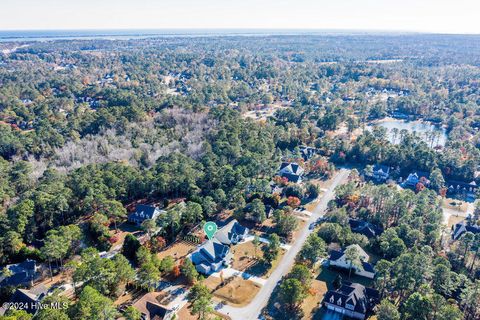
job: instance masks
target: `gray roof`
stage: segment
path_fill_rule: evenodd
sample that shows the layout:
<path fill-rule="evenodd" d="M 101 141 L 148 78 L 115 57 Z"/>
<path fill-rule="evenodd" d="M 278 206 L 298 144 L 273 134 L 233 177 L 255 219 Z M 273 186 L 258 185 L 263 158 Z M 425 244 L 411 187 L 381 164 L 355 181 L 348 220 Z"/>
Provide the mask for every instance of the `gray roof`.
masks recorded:
<path fill-rule="evenodd" d="M 238 236 L 244 236 L 248 233 L 248 229 L 240 224 L 236 219 L 235 219 L 231 221 L 226 225 L 216 232 L 218 233 L 215 234 L 215 238 L 221 242 L 221 243 L 226 244 L 228 245 L 232 243 L 232 240 Z"/>
<path fill-rule="evenodd" d="M 129 215 L 129 219 L 143 220 L 152 219 L 156 217 L 161 211 L 157 208 L 154 206 L 140 204 L 136 206 L 136 208 L 135 212 L 134 212 Z"/>
<path fill-rule="evenodd" d="M 378 298 L 378 291 L 365 287 L 361 284 L 355 283 L 344 282 L 342 286 L 337 290 L 330 290 L 326 293 L 324 297 L 324 301 L 338 306 L 347 309 L 346 304 L 352 305 L 354 307 L 354 311 L 362 314 L 366 314 L 373 306 L 372 300 Z"/>
<path fill-rule="evenodd" d="M 227 255 L 229 251 L 229 247 L 223 244 L 216 239 L 212 239 L 214 240 L 209 240 L 203 244 L 194 252 L 193 252 L 191 257 L 194 264 L 207 264 L 207 265 L 221 261 Z"/>
<path fill-rule="evenodd" d="M 0 286 L 4 286 L 11 285 L 11 286 L 26 285 L 35 280 L 37 276 L 36 267 L 36 261 L 28 259 L 20 263 L 8 265 L 6 267 L 13 275 L 9 277 L 0 276 Z"/>

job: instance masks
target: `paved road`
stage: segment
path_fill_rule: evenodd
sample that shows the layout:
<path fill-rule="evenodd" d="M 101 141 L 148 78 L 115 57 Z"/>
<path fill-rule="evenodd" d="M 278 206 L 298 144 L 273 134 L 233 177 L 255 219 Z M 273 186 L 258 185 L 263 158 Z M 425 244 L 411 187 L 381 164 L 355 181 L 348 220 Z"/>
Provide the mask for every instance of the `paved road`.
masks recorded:
<path fill-rule="evenodd" d="M 323 215 L 327 207 L 329 201 L 334 198 L 334 189 L 346 180 L 349 174 L 350 170 L 345 169 L 341 169 L 335 176 L 331 185 L 322 197 L 307 223 L 297 236 L 292 245 L 291 249 L 287 251 L 282 260 L 263 286 L 250 304 L 244 307 L 238 308 L 227 305 L 217 305 L 216 309 L 220 312 L 229 316 L 234 320 L 251 320 L 258 319 L 262 310 L 267 304 L 270 297 L 275 288 L 284 275 L 288 273 L 295 262 L 295 258 L 302 247 L 307 238 L 313 230 L 309 230 L 309 225 Z"/>

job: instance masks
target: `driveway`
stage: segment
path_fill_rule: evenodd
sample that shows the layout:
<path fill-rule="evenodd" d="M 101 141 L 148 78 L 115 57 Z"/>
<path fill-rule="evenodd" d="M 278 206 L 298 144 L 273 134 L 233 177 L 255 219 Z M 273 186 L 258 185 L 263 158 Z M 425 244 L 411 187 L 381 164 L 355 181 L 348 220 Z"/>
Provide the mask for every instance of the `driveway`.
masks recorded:
<path fill-rule="evenodd" d="M 330 187 L 326 191 L 323 195 L 317 206 L 310 217 L 309 221 L 298 234 L 295 241 L 286 253 L 276 268 L 250 304 L 244 307 L 238 308 L 227 305 L 218 304 L 215 308 L 216 310 L 227 315 L 233 320 L 250 320 L 259 319 L 260 314 L 268 302 L 272 293 L 280 280 L 289 272 L 295 261 L 296 256 L 301 249 L 308 236 L 314 231 L 309 229 L 309 224 L 314 222 L 325 213 L 329 201 L 335 197 L 334 189 L 339 185 L 346 181 L 350 172 L 348 169 L 341 169 L 335 176 Z"/>

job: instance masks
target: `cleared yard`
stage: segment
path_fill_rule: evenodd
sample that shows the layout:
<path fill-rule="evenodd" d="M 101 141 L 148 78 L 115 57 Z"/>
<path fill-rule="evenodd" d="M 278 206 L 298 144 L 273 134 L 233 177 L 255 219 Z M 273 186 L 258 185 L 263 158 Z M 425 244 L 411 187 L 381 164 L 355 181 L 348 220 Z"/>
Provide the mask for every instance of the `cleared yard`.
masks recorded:
<path fill-rule="evenodd" d="M 195 250 L 196 246 L 193 245 L 182 241 L 183 242 L 178 242 L 174 244 L 165 250 L 162 251 L 157 254 L 158 258 L 161 259 L 166 258 L 164 257 L 170 256 L 174 258 L 175 260 L 179 260 L 184 258 L 190 253 Z"/>
<path fill-rule="evenodd" d="M 177 318 L 175 319 L 186 320 L 198 320 L 198 316 L 196 315 L 191 314 L 190 309 L 190 304 L 188 303 L 182 308 L 181 308 L 177 314 Z M 227 316 L 214 311 L 210 316 L 209 319 L 216 319 L 216 317 L 227 320 L 230 320 L 231 318 Z"/>
<path fill-rule="evenodd" d="M 448 220 L 447 226 L 450 228 L 454 225 L 466 219 L 464 218 L 466 217 L 458 216 L 450 216 Z"/>
<path fill-rule="evenodd" d="M 453 210 L 455 210 L 461 213 L 463 212 L 463 213 L 467 211 L 468 207 L 468 203 L 464 201 L 448 198 L 446 198 L 442 200 L 442 207 Z"/>
<path fill-rule="evenodd" d="M 260 277 L 264 279 L 267 279 L 276 268 L 278 264 L 282 259 L 286 251 L 284 249 L 280 249 L 279 253 L 276 259 L 272 262 L 270 266 L 262 261 L 260 260 L 256 263 L 251 266 L 247 269 L 244 271 L 246 272 L 253 275 Z"/>
<path fill-rule="evenodd" d="M 254 245 L 252 241 L 239 244 L 232 247 L 233 259 L 232 264 L 232 268 L 240 271 L 244 271 L 248 268 L 255 264 L 259 260 L 263 258 L 263 249 L 266 245 L 262 243 L 258 246 L 256 250 Z"/>
<path fill-rule="evenodd" d="M 229 304 L 236 307 L 240 307 L 248 305 L 254 298 L 258 292 L 260 290 L 261 286 L 249 280 L 246 280 L 240 277 L 235 277 L 230 282 L 230 279 L 225 279 L 226 285 L 221 286 L 221 279 L 216 277 L 210 277 L 203 282 L 209 289 L 213 291 L 212 294 L 217 298 L 228 303 Z"/>
<path fill-rule="evenodd" d="M 312 282 L 310 293 L 307 297 L 303 302 L 301 307 L 304 313 L 303 319 L 311 319 L 317 310 L 319 308 L 325 294 L 328 290 L 327 285 L 324 281 L 320 281 L 315 279 Z"/>

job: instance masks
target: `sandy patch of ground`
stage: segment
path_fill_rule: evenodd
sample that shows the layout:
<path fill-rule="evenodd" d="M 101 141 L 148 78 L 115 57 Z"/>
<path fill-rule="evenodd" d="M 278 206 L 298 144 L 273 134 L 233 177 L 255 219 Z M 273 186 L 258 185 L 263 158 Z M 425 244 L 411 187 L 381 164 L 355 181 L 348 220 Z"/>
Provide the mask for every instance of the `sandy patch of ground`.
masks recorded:
<path fill-rule="evenodd" d="M 236 307 L 240 307 L 248 305 L 254 298 L 258 292 L 260 290 L 261 286 L 249 280 L 242 279 L 241 277 L 234 277 L 234 280 L 225 279 L 226 285 L 220 287 L 221 279 L 216 277 L 210 277 L 203 282 L 209 289 L 213 290 L 212 294 L 217 298 L 228 303 L 228 304 Z"/>
<path fill-rule="evenodd" d="M 454 225 L 466 219 L 464 218 L 466 217 L 458 216 L 450 216 L 447 224 L 448 228 L 450 228 Z"/>
<path fill-rule="evenodd" d="M 184 242 L 177 242 L 165 250 L 161 251 L 157 255 L 159 259 L 162 259 L 168 256 L 172 257 L 176 260 L 184 259 L 189 253 L 193 252 L 196 248 L 197 247 L 192 244 L 191 244 Z"/>
<path fill-rule="evenodd" d="M 442 200 L 442 207 L 460 212 L 466 212 L 468 208 L 468 203 L 464 201 L 448 198 L 446 198 Z"/>

